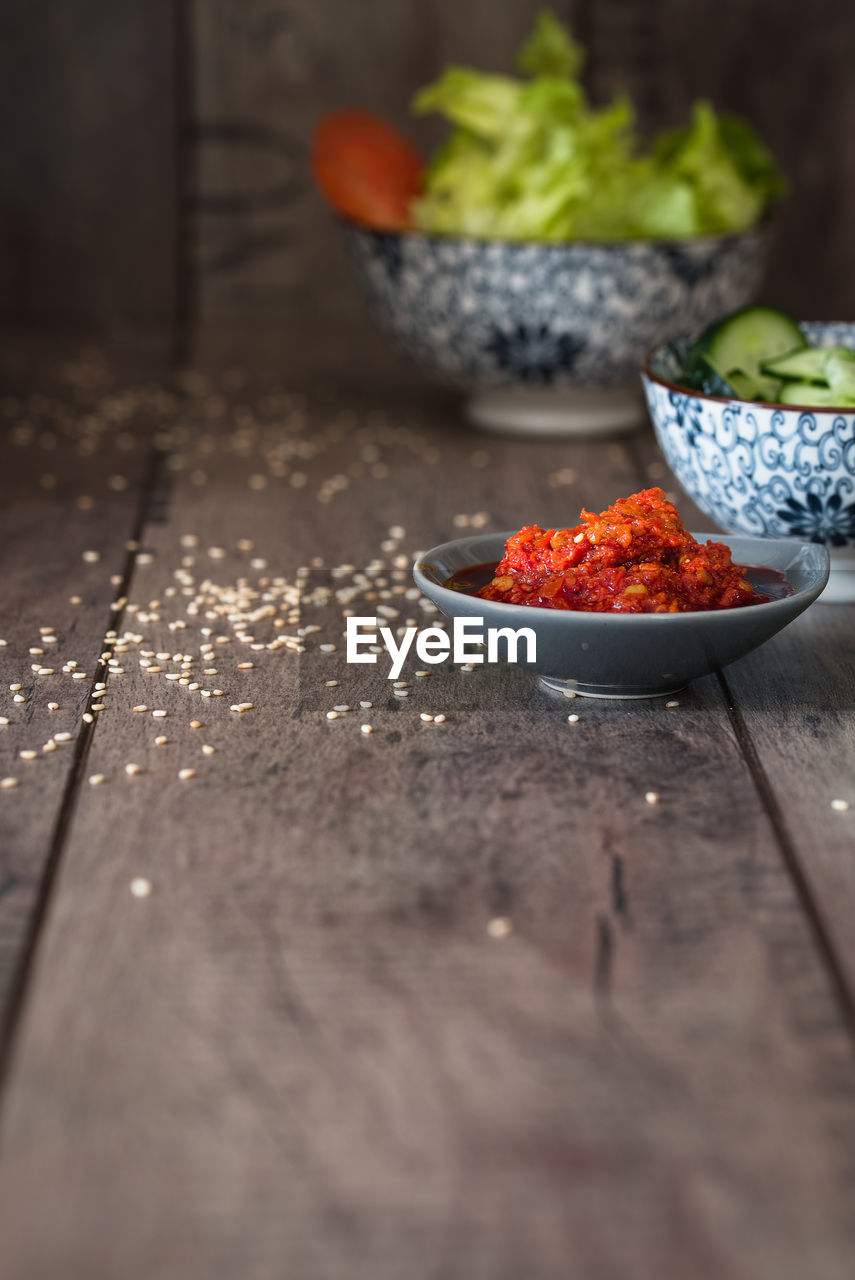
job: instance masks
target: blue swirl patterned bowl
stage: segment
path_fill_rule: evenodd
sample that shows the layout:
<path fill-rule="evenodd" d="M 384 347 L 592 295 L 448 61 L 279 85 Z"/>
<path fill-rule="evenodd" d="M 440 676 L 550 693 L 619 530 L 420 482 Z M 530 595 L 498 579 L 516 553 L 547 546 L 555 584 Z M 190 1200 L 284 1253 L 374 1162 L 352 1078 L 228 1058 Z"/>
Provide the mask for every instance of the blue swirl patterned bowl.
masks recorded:
<path fill-rule="evenodd" d="M 753 299 L 765 262 L 768 236 L 766 227 L 736 235 L 667 241 L 549 244 L 487 240 L 370 230 L 342 221 L 350 250 L 381 326 L 430 373 L 468 393 L 467 416 L 476 425 L 498 431 L 593 435 L 638 426 L 643 412 L 636 379 L 645 354 L 656 343 L 682 332 L 692 331 Z"/>
<path fill-rule="evenodd" d="M 681 338 L 650 353 L 641 377 L 657 438 L 667 461 L 685 491 L 703 511 L 728 532 L 775 538 L 789 537 L 828 545 L 831 555 L 831 576 L 822 600 L 829 602 L 855 601 L 855 411 L 792 407 L 731 399 L 691 391 L 679 385 L 689 338 Z M 813 345 L 855 347 L 855 323 L 803 323 L 802 328 Z"/>

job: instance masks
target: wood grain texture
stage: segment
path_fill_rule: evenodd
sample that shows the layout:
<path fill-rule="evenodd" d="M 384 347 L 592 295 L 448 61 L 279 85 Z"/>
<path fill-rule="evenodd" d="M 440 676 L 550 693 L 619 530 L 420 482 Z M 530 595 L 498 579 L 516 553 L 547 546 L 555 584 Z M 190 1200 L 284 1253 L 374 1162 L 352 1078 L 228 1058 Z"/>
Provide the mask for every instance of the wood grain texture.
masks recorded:
<path fill-rule="evenodd" d="M 95 331 L 166 326 L 174 319 L 178 281 L 177 127 L 172 4 L 135 0 L 114 5 L 92 0 L 75 0 L 59 5 L 36 0 L 25 5 L 5 7 L 0 44 L 0 117 L 4 124 L 0 161 L 0 182 L 4 195 L 0 218 L 0 318 L 8 325 L 83 327 Z"/>
<path fill-rule="evenodd" d="M 110 606 L 119 597 L 128 555 L 125 545 L 139 517 L 141 496 L 150 463 L 151 411 L 132 410 L 135 393 L 98 396 L 78 386 L 76 404 L 66 381 L 59 393 L 5 398 L 0 439 L 0 501 L 3 511 L 0 575 L 4 588 L 0 613 L 0 702 L 6 723 L 0 727 L 0 776 L 19 780 L 17 788 L 0 792 L 0 1016 L 6 1036 L 20 965 L 24 963 L 42 892 L 59 841 L 64 807 L 71 797 L 73 778 L 86 753 L 86 731 L 81 719 L 100 673 L 105 633 L 117 616 Z M 61 670 L 72 659 L 85 680 Z M 71 737 L 45 752 L 55 733 Z M 36 760 L 21 759 L 21 750 L 38 752 Z M 98 554 L 98 563 L 89 563 L 83 555 Z M 34 666 L 53 673 L 38 675 Z"/>
<path fill-rule="evenodd" d="M 110 782 L 81 794 L 38 961 L 4 1110 L 1 1217 L 5 1261 L 18 1280 L 55 1273 L 129 1277 L 444 1277 L 449 1280 L 624 1276 L 844 1280 L 855 1259 L 852 1218 L 854 1107 L 851 1037 L 713 679 L 698 682 L 679 707 L 552 701 L 518 671 L 438 672 L 395 701 L 380 669 L 356 679 L 341 661 L 340 619 L 319 613 L 324 629 L 299 657 L 231 642 L 217 650 L 218 701 L 131 668 L 98 722 L 90 761 Z M 493 527 L 573 518 L 582 501 L 597 505 L 644 482 L 645 441 L 600 445 L 499 442 L 468 435 L 442 408 L 240 394 L 231 410 L 216 387 L 197 384 L 154 505 L 161 518 L 144 532 L 154 560 L 135 569 L 131 602 L 161 599 L 178 570 L 206 582 L 212 603 L 243 578 L 293 579 L 299 564 L 366 564 L 397 523 L 406 555 L 456 532 L 455 516 L 485 513 Z M 136 625 L 151 649 L 194 651 L 202 623 L 229 632 L 224 615 L 171 632 L 182 597 Z M 165 708 L 166 747 L 153 746 L 158 722 L 129 710 L 136 703 Z M 496 914 L 512 918 L 514 934 L 499 942 L 485 928 Z M 374 707 L 326 720 L 331 703 L 374 702 Z M 127 887 L 138 874 L 152 879 L 152 898 L 134 900 Z M 446 725 L 424 725 L 420 711 L 447 711 Z M 256 705 L 242 716 L 227 710 L 240 697 Z"/>

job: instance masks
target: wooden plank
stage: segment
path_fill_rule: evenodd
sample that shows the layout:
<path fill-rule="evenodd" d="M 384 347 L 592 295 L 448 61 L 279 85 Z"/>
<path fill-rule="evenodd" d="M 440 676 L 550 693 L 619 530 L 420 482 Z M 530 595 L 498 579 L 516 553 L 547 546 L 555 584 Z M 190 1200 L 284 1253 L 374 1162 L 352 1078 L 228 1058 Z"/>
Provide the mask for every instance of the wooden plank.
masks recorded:
<path fill-rule="evenodd" d="M 88 733 L 82 719 L 97 679 L 105 632 L 117 616 L 110 606 L 120 596 L 129 558 L 125 545 L 139 519 L 142 496 L 149 468 L 152 407 L 145 393 L 93 394 L 89 380 L 104 369 L 93 362 L 73 366 L 79 378 L 76 404 L 66 383 L 59 398 L 44 393 L 6 398 L 2 410 L 3 432 L 0 444 L 0 501 L 4 510 L 0 562 L 3 592 L 0 658 L 0 681 L 3 723 L 0 727 L 0 775 L 18 784 L 0 792 L 0 1037 L 6 1034 L 17 996 L 17 987 L 73 798 L 73 780 L 88 751 Z M 74 660 L 79 678 L 61 668 Z M 20 752 L 36 750 L 36 760 L 22 759 Z"/>
<path fill-rule="evenodd" d="M 829 979 L 732 732 L 716 680 L 699 681 L 678 707 L 577 702 L 579 723 L 517 671 L 438 672 L 395 706 L 380 672 L 356 680 L 335 653 L 255 650 L 234 640 L 215 649 L 221 700 L 131 668 L 99 720 L 89 763 L 110 781 L 81 795 L 34 981 L 6 1104 L 0 1221 L 7 1267 L 22 1280 L 57 1271 L 101 1277 L 318 1275 L 360 1277 L 682 1276 L 843 1280 L 854 1264 L 852 1046 Z M 455 515 L 486 513 L 500 527 L 537 516 L 547 521 L 632 488 L 642 479 L 626 447 L 482 441 L 439 417 L 281 397 L 253 407 L 246 392 L 226 432 L 215 388 L 201 386 L 156 524 L 145 530 L 155 561 L 137 568 L 130 591 L 144 605 L 189 573 L 208 582 L 206 611 L 243 577 L 293 580 L 300 562 L 366 564 L 399 522 L 405 553 L 455 533 Z M 137 625 L 148 650 L 198 653 L 202 623 L 220 635 L 243 623 L 181 611 L 188 627 L 169 631 L 180 596 Z M 328 722 L 329 702 L 373 701 L 369 739 L 352 712 Z M 510 916 L 515 932 L 500 941 L 486 932 L 491 917 Z M 155 891 L 144 901 L 128 893 L 132 876 L 148 876 Z M 448 710 L 446 725 L 424 725 L 421 710 Z M 169 711 L 163 722 L 129 709 L 144 704 Z M 227 706 L 245 698 L 255 709 L 236 716 Z"/>
<path fill-rule="evenodd" d="M 115 5 L 86 0 L 58 5 L 36 0 L 4 14 L 2 43 L 3 73 L 0 77 L 0 116 L 9 123 L 0 152 L 0 182 L 5 196 L 0 216 L 0 317 L 8 326 L 78 326 L 98 331 L 171 325 L 176 311 L 178 231 L 176 95 L 172 5 L 136 0 Z"/>

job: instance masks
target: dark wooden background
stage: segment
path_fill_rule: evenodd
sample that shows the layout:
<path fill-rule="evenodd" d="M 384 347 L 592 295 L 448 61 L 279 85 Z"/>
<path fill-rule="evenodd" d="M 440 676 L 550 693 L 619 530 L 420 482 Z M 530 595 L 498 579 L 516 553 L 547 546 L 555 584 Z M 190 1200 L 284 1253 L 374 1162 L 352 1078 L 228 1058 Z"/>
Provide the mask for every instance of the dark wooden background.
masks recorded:
<path fill-rule="evenodd" d="M 100 0 L 32 0 L 6 8 L 0 24 L 0 322 L 7 332 L 35 326 L 97 333 L 193 330 L 204 336 L 228 326 L 269 336 L 288 329 L 296 312 L 338 342 L 370 342 L 333 227 L 307 179 L 307 142 L 313 122 L 326 109 L 354 103 L 381 112 L 429 145 L 437 136 L 434 122 L 409 122 L 407 106 L 412 91 L 452 60 L 505 70 L 540 4 L 535 0 L 128 0 L 112 5 Z M 676 124 L 699 95 L 750 117 L 773 147 L 792 182 L 792 195 L 783 209 L 765 296 L 805 317 L 852 317 L 855 265 L 855 7 L 845 0 L 574 0 L 556 0 L 555 11 L 571 20 L 590 52 L 588 79 L 595 101 L 622 86 L 632 92 L 645 128 Z"/>

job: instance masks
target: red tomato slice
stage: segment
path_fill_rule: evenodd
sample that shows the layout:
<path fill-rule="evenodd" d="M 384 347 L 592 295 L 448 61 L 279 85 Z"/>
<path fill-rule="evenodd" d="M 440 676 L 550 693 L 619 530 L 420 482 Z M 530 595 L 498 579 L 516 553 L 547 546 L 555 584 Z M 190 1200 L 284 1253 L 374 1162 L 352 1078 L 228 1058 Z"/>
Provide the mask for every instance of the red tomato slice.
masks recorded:
<path fill-rule="evenodd" d="M 422 157 L 406 137 L 371 113 L 355 110 L 347 110 L 326 115 L 316 126 L 313 142 L 311 164 L 314 179 L 329 203 L 338 211 L 368 226 L 385 229 L 406 229 L 412 225 L 410 203 L 421 191 L 424 166 Z"/>

